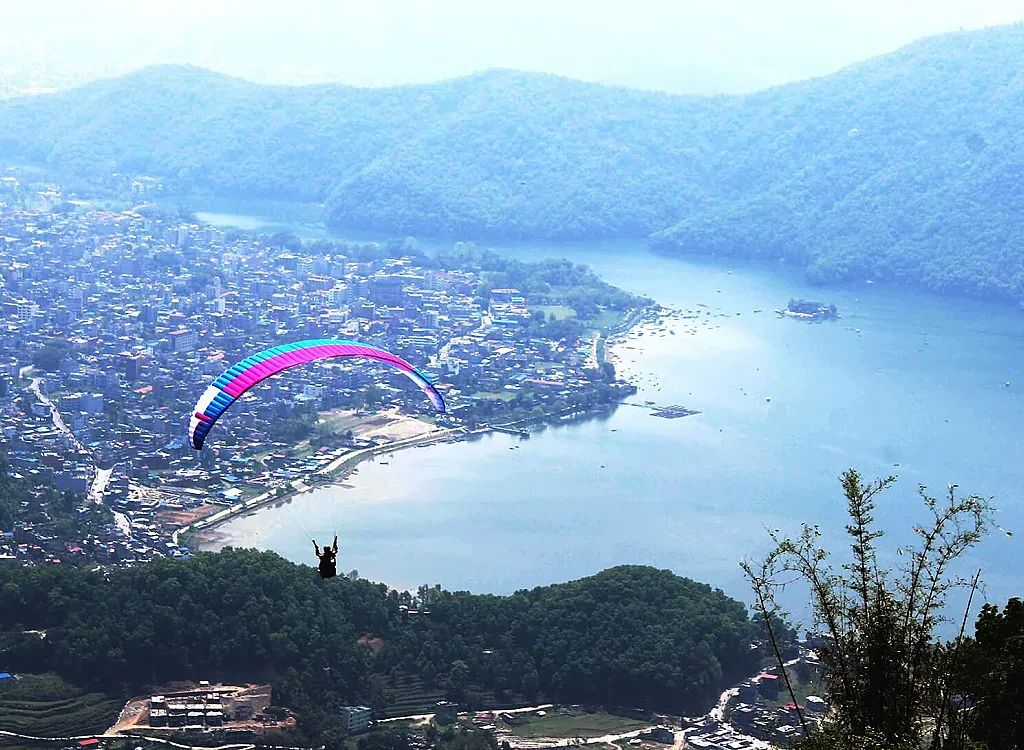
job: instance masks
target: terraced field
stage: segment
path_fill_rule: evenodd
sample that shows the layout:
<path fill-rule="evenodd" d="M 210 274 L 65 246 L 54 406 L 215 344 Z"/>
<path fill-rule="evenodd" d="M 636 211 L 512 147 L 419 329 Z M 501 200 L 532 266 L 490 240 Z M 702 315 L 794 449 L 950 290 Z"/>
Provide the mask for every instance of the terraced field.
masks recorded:
<path fill-rule="evenodd" d="M 395 699 L 384 710 L 377 713 L 379 718 L 389 718 L 434 713 L 437 702 L 447 699 L 445 693 L 440 687 L 429 691 L 417 675 L 401 675 L 395 680 L 387 684 Z M 516 702 L 511 704 L 499 703 L 492 691 L 483 691 L 479 694 L 482 710 L 491 710 L 519 706 L 522 702 Z"/>
<path fill-rule="evenodd" d="M 445 692 L 439 689 L 429 690 L 424 687 L 422 680 L 418 677 L 404 676 L 389 685 L 396 699 L 381 714 L 381 718 L 421 714 L 433 712 L 434 707 L 437 702 L 445 699 Z"/>
<path fill-rule="evenodd" d="M 542 718 L 532 716 L 524 717 L 524 724 L 510 729 L 515 736 L 526 738 L 548 737 L 553 738 L 589 738 L 640 730 L 650 725 L 646 722 L 605 713 L 576 714 L 553 712 Z"/>
<path fill-rule="evenodd" d="M 15 738 L 11 738 L 0 735 L 0 750 L 53 750 L 57 746 L 53 743 L 34 743 Z"/>
<path fill-rule="evenodd" d="M 114 723 L 123 704 L 120 699 L 101 693 L 88 693 L 49 675 L 24 675 L 12 685 L 0 688 L 0 729 L 13 732 L 43 737 L 60 737 L 102 732 Z"/>

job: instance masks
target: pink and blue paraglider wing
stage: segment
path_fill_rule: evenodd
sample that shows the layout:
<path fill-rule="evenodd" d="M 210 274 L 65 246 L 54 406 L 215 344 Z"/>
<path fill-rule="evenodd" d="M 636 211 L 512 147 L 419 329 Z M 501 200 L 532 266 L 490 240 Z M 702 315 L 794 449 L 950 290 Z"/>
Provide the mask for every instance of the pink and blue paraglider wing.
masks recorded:
<path fill-rule="evenodd" d="M 382 349 L 351 341 L 326 339 L 304 341 L 273 347 L 252 355 L 230 368 L 209 385 L 197 402 L 190 420 L 188 432 L 189 444 L 196 450 L 201 449 L 207 435 L 221 415 L 239 398 L 251 388 L 263 380 L 290 368 L 316 360 L 339 357 L 362 357 L 386 363 L 403 372 L 423 390 L 437 411 L 444 413 L 446 408 L 443 398 L 426 376 L 403 359 Z"/>

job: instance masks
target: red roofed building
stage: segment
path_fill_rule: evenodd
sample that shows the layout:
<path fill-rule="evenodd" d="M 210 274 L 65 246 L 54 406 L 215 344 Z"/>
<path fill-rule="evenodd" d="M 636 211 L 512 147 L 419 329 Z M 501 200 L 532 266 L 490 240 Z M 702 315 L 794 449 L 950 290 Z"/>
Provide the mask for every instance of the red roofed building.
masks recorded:
<path fill-rule="evenodd" d="M 761 696 L 773 699 L 777 698 L 779 694 L 779 679 L 777 675 L 764 673 L 759 676 L 758 689 Z"/>
<path fill-rule="evenodd" d="M 179 329 L 168 334 L 172 352 L 190 352 L 196 349 L 198 341 L 198 336 L 197 332 L 184 329 Z"/>

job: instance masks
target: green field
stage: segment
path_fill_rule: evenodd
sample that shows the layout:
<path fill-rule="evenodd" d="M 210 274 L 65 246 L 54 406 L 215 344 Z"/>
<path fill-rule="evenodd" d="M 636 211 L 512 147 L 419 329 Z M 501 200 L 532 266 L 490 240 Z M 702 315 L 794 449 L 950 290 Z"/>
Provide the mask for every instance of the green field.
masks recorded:
<path fill-rule="evenodd" d="M 553 313 L 556 319 L 560 320 L 573 317 L 577 317 L 575 311 L 570 307 L 563 305 L 536 305 L 529 307 L 531 313 L 538 311 L 542 311 L 547 320 Z"/>
<path fill-rule="evenodd" d="M 549 737 L 554 738 L 564 738 L 577 737 L 588 738 L 621 733 L 641 729 L 650 725 L 637 720 L 604 713 L 574 714 L 553 713 L 542 718 L 530 715 L 520 727 L 509 727 L 514 735 L 525 738 Z"/>
<path fill-rule="evenodd" d="M 247 500 L 263 494 L 268 490 L 265 486 L 244 484 L 239 487 L 242 491 L 242 499 Z"/>
<path fill-rule="evenodd" d="M 787 667 L 787 672 L 799 705 L 806 706 L 806 699 L 808 695 L 825 696 L 826 687 L 823 680 L 812 672 L 810 681 L 805 682 L 801 680 L 795 670 Z M 774 709 L 789 704 L 792 700 L 784 681 L 780 680 L 779 698 L 775 700 L 761 699 L 763 703 Z"/>
<path fill-rule="evenodd" d="M 605 332 L 616 328 L 624 321 L 624 315 L 622 311 L 609 310 L 605 310 L 598 315 L 585 321 L 590 329 Z"/>
<path fill-rule="evenodd" d="M 614 310 L 605 310 L 594 317 L 582 320 L 590 329 L 604 331 L 613 329 L 621 325 L 624 319 L 624 312 Z M 563 305 L 534 305 L 529 307 L 531 313 L 541 310 L 548 319 L 552 314 L 559 320 L 577 317 L 576 313 L 571 307 Z"/>
<path fill-rule="evenodd" d="M 336 432 L 344 432 L 350 429 L 354 429 L 367 419 L 367 416 L 355 414 L 340 410 L 336 411 L 321 412 L 320 417 L 320 424 L 324 425 L 329 429 Z"/>
<path fill-rule="evenodd" d="M 114 724 L 123 705 L 122 699 L 99 693 L 88 693 L 66 683 L 58 677 L 50 675 L 24 675 L 13 684 L 0 689 L 0 729 L 41 737 L 58 737 L 102 732 Z"/>

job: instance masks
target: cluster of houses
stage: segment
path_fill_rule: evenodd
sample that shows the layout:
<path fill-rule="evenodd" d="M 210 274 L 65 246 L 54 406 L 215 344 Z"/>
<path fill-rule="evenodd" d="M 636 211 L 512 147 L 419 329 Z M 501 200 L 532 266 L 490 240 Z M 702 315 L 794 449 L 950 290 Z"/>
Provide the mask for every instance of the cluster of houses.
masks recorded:
<path fill-rule="evenodd" d="M 127 533 L 115 523 L 106 524 L 95 532 L 78 531 L 74 540 L 69 541 L 47 528 L 51 525 L 40 521 L 24 521 L 15 523 L 13 531 L 0 531 L 0 564 L 71 564 L 100 563 L 111 569 L 129 567 L 144 561 L 166 556 L 188 558 L 190 554 L 188 547 L 172 543 L 157 526 L 141 524 Z"/>
<path fill-rule="evenodd" d="M 776 743 L 786 743 L 800 739 L 805 725 L 812 732 L 829 711 L 829 705 L 822 697 L 807 695 L 802 704 L 796 704 L 791 700 L 782 703 L 779 699 L 785 692 L 782 674 L 776 666 L 757 676 L 740 684 L 737 690 L 737 700 L 731 703 L 729 716 L 731 725 L 747 735 Z M 800 664 L 811 673 L 817 673 L 821 664 L 813 651 L 805 650 L 793 664 Z M 816 637 L 807 643 L 820 643 L 820 638 Z"/>
<path fill-rule="evenodd" d="M 708 719 L 693 726 L 686 727 L 683 731 L 686 743 L 689 747 L 701 750 L 768 750 L 769 746 L 767 742 L 738 732 L 730 726 L 713 719 Z"/>
<path fill-rule="evenodd" d="M 758 700 L 759 696 L 776 702 L 780 694 L 779 675 L 771 673 L 763 673 L 753 680 L 747 681 L 739 686 L 739 701 L 731 708 L 730 717 L 731 724 L 746 734 L 762 739 L 783 743 L 801 737 L 801 716 L 809 728 L 813 728 L 827 713 L 828 705 L 824 699 L 816 696 L 807 696 L 804 706 L 790 701 L 776 708 L 772 708 Z"/>

